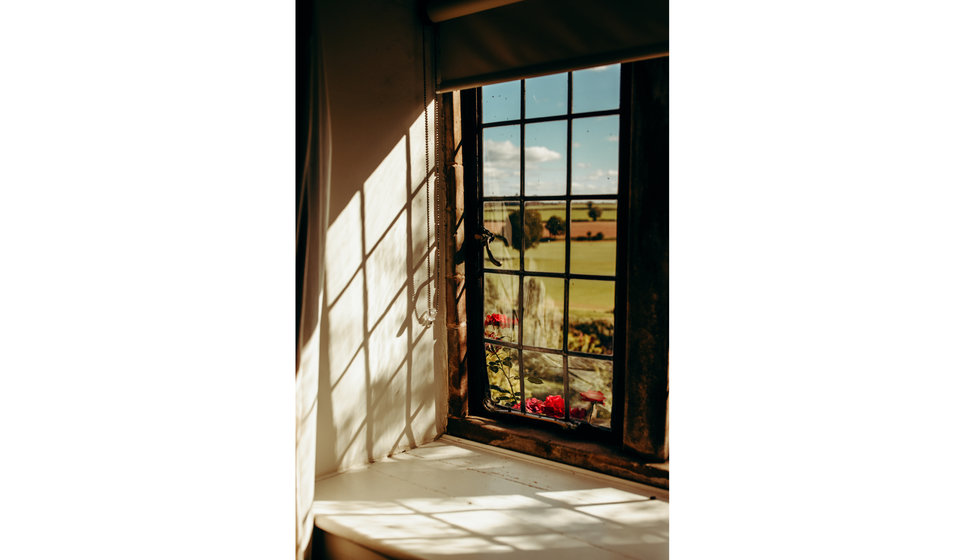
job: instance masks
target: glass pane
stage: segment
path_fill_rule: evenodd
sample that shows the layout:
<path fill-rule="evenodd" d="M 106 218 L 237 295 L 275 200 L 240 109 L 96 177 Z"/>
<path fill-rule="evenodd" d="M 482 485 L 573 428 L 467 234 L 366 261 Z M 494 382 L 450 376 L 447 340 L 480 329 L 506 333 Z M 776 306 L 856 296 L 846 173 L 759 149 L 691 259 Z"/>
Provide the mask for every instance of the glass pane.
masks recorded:
<path fill-rule="evenodd" d="M 484 277 L 484 325 L 485 337 L 489 340 L 505 340 L 513 343 L 517 343 L 518 289 L 518 276 L 498 274 L 487 272 Z"/>
<path fill-rule="evenodd" d="M 495 127 L 483 129 L 483 196 L 511 196 L 520 194 L 520 134 L 519 125 Z"/>
<path fill-rule="evenodd" d="M 517 119 L 520 118 L 520 80 L 486 86 L 482 87 L 482 122 L 486 123 Z"/>
<path fill-rule="evenodd" d="M 528 124 L 525 130 L 525 194 L 530 196 L 551 195 L 562 195 L 566 193 L 566 174 L 567 126 L 566 121 Z"/>
<path fill-rule="evenodd" d="M 596 200 L 592 201 L 576 201 L 572 203 L 571 215 L 572 219 L 570 245 L 570 272 L 577 274 L 604 275 L 614 276 L 616 272 L 617 205 L 615 201 L 605 200 Z"/>
<path fill-rule="evenodd" d="M 523 345 L 557 349 L 562 349 L 564 290 L 564 280 L 558 278 L 524 277 Z"/>
<path fill-rule="evenodd" d="M 567 94 L 568 76 L 565 72 L 561 74 L 534 78 L 525 80 L 525 116 L 529 118 L 567 114 Z"/>
<path fill-rule="evenodd" d="M 483 221 L 484 227 L 496 236 L 489 246 L 490 253 L 503 265 L 499 267 L 490 261 L 487 251 L 483 249 L 484 268 L 488 270 L 498 269 L 519 270 L 519 248 L 514 246 L 511 241 L 514 237 L 513 232 L 519 230 L 519 215 L 520 207 L 518 202 L 484 202 Z"/>
<path fill-rule="evenodd" d="M 620 94 L 620 64 L 611 65 L 576 71 L 572 73 L 573 103 L 573 113 L 578 113 L 619 108 Z"/>
<path fill-rule="evenodd" d="M 612 397 L 612 361 L 570 356 L 568 360 L 569 378 L 569 414 L 571 419 L 587 422 L 593 425 L 609 428 L 611 423 Z"/>
<path fill-rule="evenodd" d="M 519 375 L 518 350 L 498 345 L 487 343 L 485 349 L 490 398 L 495 404 L 508 408 L 519 406 Z"/>
<path fill-rule="evenodd" d="M 615 281 L 571 279 L 569 291 L 569 321 L 568 350 L 588 353 L 612 355 L 613 349 Z"/>
<path fill-rule="evenodd" d="M 619 138 L 619 116 L 605 116 L 574 119 L 572 123 L 572 194 L 616 194 L 618 190 Z"/>
<path fill-rule="evenodd" d="M 566 205 L 565 201 L 534 201 L 525 203 L 525 222 L 528 233 L 527 240 L 531 241 L 539 233 L 537 240 L 529 247 L 525 247 L 525 270 L 563 273 L 565 265 L 565 247 L 563 241 L 564 237 Z"/>
<path fill-rule="evenodd" d="M 530 413 L 556 418 L 564 419 L 565 411 L 564 401 L 563 356 L 556 354 L 550 354 L 532 351 L 523 351 L 523 359 L 525 382 L 526 411 Z"/>

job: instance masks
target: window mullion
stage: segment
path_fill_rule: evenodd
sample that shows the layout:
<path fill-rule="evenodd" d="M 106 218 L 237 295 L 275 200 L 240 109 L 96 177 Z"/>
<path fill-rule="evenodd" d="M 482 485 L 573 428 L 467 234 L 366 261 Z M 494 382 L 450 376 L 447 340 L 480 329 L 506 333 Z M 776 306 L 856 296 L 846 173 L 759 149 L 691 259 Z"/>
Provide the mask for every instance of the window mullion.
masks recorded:
<path fill-rule="evenodd" d="M 566 121 L 566 196 L 565 207 L 566 211 L 564 249 L 565 254 L 564 263 L 564 275 L 562 343 L 563 351 L 563 399 L 565 403 L 565 419 L 569 421 L 570 413 L 569 376 L 568 369 L 568 332 L 569 328 L 570 254 L 571 223 L 570 212 L 571 202 L 569 198 L 571 194 L 572 154 L 572 121 L 570 116 Z M 572 75 L 570 71 L 567 75 L 567 114 L 571 116 L 573 98 L 572 81 Z"/>
<path fill-rule="evenodd" d="M 525 320 L 524 311 L 524 280 L 526 239 L 524 222 L 525 212 L 525 130 L 526 126 L 524 122 L 525 114 L 525 80 L 520 81 L 520 111 L 519 188 L 520 198 L 518 211 L 521 243 L 519 249 L 518 300 L 518 339 L 519 385 L 520 395 L 519 400 L 521 413 L 526 412 L 525 397 L 525 371 L 523 357 L 523 333 Z"/>

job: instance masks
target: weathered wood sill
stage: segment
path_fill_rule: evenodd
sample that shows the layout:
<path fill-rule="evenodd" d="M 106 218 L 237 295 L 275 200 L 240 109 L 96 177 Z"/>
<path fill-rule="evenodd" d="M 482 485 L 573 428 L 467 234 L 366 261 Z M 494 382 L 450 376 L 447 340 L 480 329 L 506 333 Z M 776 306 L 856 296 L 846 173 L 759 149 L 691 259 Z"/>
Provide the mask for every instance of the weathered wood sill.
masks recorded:
<path fill-rule="evenodd" d="M 458 417 L 449 416 L 447 434 L 513 451 L 523 453 L 577 467 L 669 490 L 669 462 L 659 463 L 646 462 L 642 458 L 611 445 L 593 442 L 558 439 L 553 432 L 537 428 L 503 423 L 496 420 L 476 416 Z"/>

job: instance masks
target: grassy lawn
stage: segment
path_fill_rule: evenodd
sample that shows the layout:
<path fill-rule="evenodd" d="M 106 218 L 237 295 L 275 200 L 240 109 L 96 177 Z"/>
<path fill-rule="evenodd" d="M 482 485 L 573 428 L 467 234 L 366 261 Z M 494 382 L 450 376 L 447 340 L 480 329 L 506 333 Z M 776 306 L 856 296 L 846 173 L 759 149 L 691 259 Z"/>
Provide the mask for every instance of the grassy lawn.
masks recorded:
<path fill-rule="evenodd" d="M 616 242 L 612 240 L 592 241 L 573 241 L 571 243 L 571 272 L 581 274 L 594 274 L 615 275 Z M 525 261 L 526 269 L 530 271 L 549 272 L 564 272 L 564 241 L 543 242 L 526 252 Z M 508 268 L 518 266 L 515 254 L 514 265 L 506 264 Z"/>
<path fill-rule="evenodd" d="M 615 271 L 615 241 L 571 241 L 572 263 L 571 272 L 585 274 L 600 274 L 613 275 Z M 570 300 L 570 312 L 573 316 L 582 311 L 611 311 L 614 305 L 614 281 L 585 281 L 579 280 L 574 282 Z M 527 252 L 525 262 L 527 271 L 550 272 L 564 272 L 564 242 L 543 242 Z M 542 278 L 546 292 L 561 307 L 563 296 L 563 284 L 561 279 Z M 510 252 L 506 255 L 496 255 L 504 264 L 505 269 L 516 270 L 520 267 L 517 252 Z M 495 266 L 487 262 L 487 270 L 495 270 Z"/>

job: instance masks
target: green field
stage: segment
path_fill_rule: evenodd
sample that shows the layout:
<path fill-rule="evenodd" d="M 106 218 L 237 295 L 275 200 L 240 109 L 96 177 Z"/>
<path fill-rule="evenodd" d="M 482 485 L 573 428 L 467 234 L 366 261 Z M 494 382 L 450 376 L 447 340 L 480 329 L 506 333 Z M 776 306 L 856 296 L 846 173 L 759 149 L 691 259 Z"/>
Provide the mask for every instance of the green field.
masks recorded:
<path fill-rule="evenodd" d="M 579 274 L 615 275 L 616 240 L 586 241 L 573 241 L 571 245 L 570 272 Z M 564 240 L 542 242 L 527 251 L 525 257 L 525 267 L 527 271 L 564 273 Z M 515 270 L 519 268 L 519 252 L 495 242 L 490 247 L 496 258 L 503 263 L 502 269 Z M 485 259 L 486 270 L 492 271 L 497 267 Z"/>
<path fill-rule="evenodd" d="M 526 210 L 537 210 L 541 215 L 542 221 L 546 222 L 550 217 L 556 216 L 565 221 L 565 210 L 564 203 L 553 204 L 527 203 Z M 503 206 L 498 202 L 487 202 L 484 208 L 484 222 L 507 220 L 508 214 L 514 210 L 517 206 Z M 617 221 L 617 203 L 604 201 L 594 204 L 603 211 L 597 221 Z M 588 208 L 585 203 L 573 202 L 571 209 L 571 221 L 592 221 L 588 214 Z"/>

